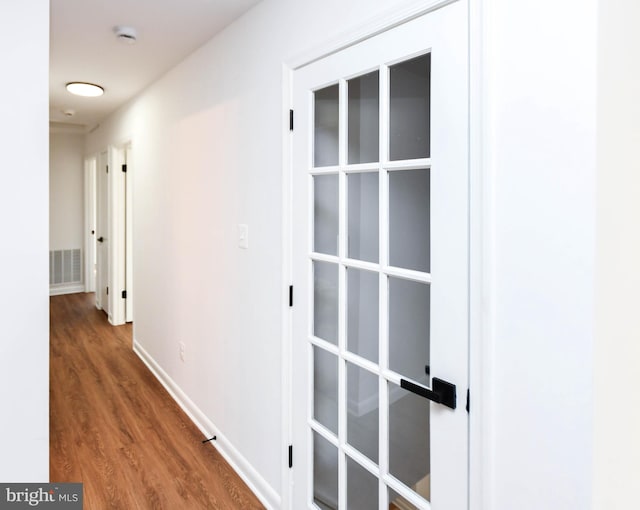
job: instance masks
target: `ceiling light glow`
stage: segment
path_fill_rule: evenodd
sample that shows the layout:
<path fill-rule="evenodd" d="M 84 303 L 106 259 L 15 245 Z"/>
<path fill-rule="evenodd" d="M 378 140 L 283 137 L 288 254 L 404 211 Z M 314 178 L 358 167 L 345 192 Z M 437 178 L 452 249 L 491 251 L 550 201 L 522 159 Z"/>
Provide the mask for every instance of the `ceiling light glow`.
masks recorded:
<path fill-rule="evenodd" d="M 96 97 L 100 96 L 104 93 L 104 89 L 100 86 L 94 84 L 82 82 L 71 82 L 66 84 L 66 90 L 72 94 L 87 97 Z"/>

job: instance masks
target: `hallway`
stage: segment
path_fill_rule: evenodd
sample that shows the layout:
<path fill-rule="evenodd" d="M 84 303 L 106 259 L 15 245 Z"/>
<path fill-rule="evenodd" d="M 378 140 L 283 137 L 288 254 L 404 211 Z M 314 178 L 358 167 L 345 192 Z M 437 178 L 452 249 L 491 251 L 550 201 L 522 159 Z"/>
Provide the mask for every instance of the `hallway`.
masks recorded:
<path fill-rule="evenodd" d="M 84 510 L 121 509 L 178 509 L 182 510 L 213 509 L 259 509 L 264 508 L 245 484 L 215 449 L 202 443 L 203 436 L 131 349 L 132 324 L 116 327 L 109 325 L 104 314 L 95 308 L 92 294 L 72 294 L 50 298 L 50 482 L 84 482 Z"/>

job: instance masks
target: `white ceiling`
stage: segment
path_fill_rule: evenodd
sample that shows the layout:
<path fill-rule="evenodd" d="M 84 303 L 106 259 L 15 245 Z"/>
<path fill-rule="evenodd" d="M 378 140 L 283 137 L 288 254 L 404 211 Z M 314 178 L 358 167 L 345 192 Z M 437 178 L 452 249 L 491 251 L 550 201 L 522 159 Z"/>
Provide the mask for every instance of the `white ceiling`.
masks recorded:
<path fill-rule="evenodd" d="M 51 0 L 50 93 L 50 121 L 84 125 L 88 130 L 179 62 L 261 0 Z M 103 86 L 106 94 L 97 98 L 84 98 L 71 95 L 65 90 L 65 84 L 71 81 L 85 81 Z M 133 45 L 128 45 L 117 39 L 113 31 L 116 25 L 132 26 L 137 30 L 138 42 Z M 76 110 L 74 116 L 68 117 L 62 112 L 68 109 Z"/>

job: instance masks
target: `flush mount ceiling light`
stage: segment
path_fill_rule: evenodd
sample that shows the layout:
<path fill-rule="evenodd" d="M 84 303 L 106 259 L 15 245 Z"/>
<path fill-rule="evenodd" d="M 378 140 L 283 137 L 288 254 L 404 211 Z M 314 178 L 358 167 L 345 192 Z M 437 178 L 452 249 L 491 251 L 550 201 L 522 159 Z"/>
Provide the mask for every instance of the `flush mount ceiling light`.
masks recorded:
<path fill-rule="evenodd" d="M 132 27 L 126 26 L 114 26 L 113 30 L 118 40 L 126 44 L 131 45 L 135 44 L 137 41 L 137 34 L 136 30 Z"/>
<path fill-rule="evenodd" d="M 66 84 L 66 89 L 71 93 L 75 95 L 83 96 L 88 97 L 95 97 L 100 96 L 104 93 L 104 89 L 100 86 L 94 84 L 82 82 L 71 82 Z"/>

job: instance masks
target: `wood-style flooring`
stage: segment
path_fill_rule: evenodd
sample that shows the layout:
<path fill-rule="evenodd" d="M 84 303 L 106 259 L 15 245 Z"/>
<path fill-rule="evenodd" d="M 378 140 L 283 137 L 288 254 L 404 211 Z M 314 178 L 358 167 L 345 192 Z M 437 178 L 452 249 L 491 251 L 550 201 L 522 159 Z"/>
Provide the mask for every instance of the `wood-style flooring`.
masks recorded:
<path fill-rule="evenodd" d="M 260 502 L 212 445 L 202 443 L 202 435 L 132 350 L 132 325 L 114 327 L 109 324 L 104 313 L 95 309 L 92 293 L 51 297 L 50 386 L 50 481 L 55 482 L 84 482 L 84 510 L 116 509 L 121 510 L 145 509 L 162 510 L 235 509 L 262 509 Z"/>

